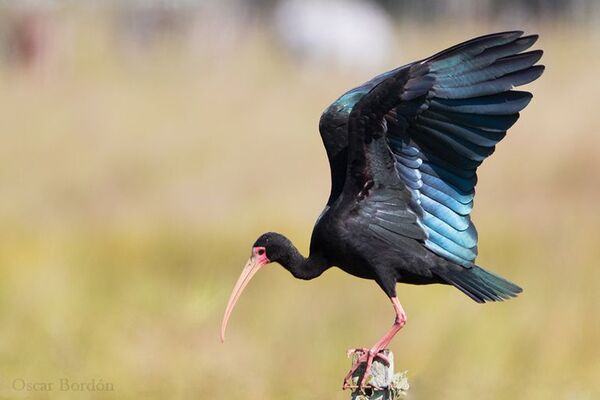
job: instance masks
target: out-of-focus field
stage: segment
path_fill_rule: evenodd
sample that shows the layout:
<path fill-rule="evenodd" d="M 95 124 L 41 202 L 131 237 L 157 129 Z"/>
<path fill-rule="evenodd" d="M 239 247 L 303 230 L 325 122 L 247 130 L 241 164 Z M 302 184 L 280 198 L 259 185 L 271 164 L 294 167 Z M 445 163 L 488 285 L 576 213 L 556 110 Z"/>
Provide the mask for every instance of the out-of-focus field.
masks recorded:
<path fill-rule="evenodd" d="M 272 229 L 289 235 L 306 255 L 312 226 L 328 196 L 330 172 L 316 127 L 321 111 L 343 91 L 371 77 L 369 72 L 344 73 L 327 68 L 304 70 L 283 56 L 263 32 L 251 33 L 235 51 L 183 53 L 178 45 L 167 41 L 146 55 L 127 57 L 114 44 L 107 28 L 91 19 L 71 25 L 77 37 L 68 57 L 40 71 L 21 71 L 4 65 L 0 71 L 0 398 L 81 398 L 346 399 L 350 394 L 339 391 L 350 362 L 344 356 L 347 348 L 371 345 L 391 324 L 394 313 L 376 284 L 354 278 L 334 269 L 315 281 L 299 282 L 278 266 L 267 267 L 250 285 L 233 314 L 225 344 L 219 342 L 218 329 L 227 298 L 258 234 Z M 408 369 L 412 400 L 459 399 L 589 400 L 600 398 L 600 116 L 598 110 L 600 43 L 598 35 L 543 26 L 537 28 L 547 70 L 540 80 L 527 88 L 534 92 L 534 100 L 488 162 L 481 169 L 474 217 L 480 232 L 480 263 L 522 285 L 526 292 L 515 301 L 479 306 L 455 289 L 438 286 L 398 286 L 398 293 L 410 320 L 392 344 L 399 370 Z M 464 39 L 504 27 L 441 27 L 401 26 L 398 31 L 400 48 L 393 67 L 431 54 Z M 85 383 L 94 379 L 115 385 L 113 392 L 64 391 L 36 392 L 15 389 L 15 380 L 55 383 L 64 378 Z"/>

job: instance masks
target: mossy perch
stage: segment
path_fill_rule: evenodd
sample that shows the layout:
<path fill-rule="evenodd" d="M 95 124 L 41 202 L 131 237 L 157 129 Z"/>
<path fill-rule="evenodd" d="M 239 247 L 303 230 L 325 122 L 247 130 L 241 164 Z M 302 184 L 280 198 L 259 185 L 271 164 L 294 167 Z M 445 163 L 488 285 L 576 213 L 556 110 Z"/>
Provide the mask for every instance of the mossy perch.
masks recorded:
<path fill-rule="evenodd" d="M 371 373 L 367 380 L 367 384 L 365 388 L 351 387 L 352 391 L 351 400 L 394 400 L 403 399 L 409 388 L 406 371 L 400 373 L 394 374 L 394 356 L 392 352 L 387 349 L 383 350 L 391 365 L 387 366 L 377 359 L 375 359 L 371 368 Z M 365 366 L 363 363 L 352 376 L 352 384 L 357 385 L 365 370 Z M 355 352 L 352 356 L 353 364 L 360 356 L 361 352 Z"/>

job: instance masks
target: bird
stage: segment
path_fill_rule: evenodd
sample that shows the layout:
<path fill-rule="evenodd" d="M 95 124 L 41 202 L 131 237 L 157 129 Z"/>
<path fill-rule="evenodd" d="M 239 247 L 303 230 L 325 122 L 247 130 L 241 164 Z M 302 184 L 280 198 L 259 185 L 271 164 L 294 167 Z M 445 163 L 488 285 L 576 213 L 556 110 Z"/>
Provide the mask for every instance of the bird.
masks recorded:
<path fill-rule="evenodd" d="M 374 359 L 389 363 L 383 351 L 406 323 L 407 316 L 397 296 L 396 283 L 421 285 L 440 284 L 453 286 L 478 303 L 501 301 L 516 297 L 523 290 L 519 286 L 476 264 L 478 237 L 476 228 L 471 219 L 478 167 L 490 156 L 532 98 L 532 93 L 512 89 L 531 82 L 542 76 L 545 66 L 537 64 L 543 54 L 543 50 L 529 50 L 538 39 L 538 35 L 525 35 L 523 31 L 507 31 L 480 36 L 456 45 L 424 59 L 390 70 L 343 94 L 324 111 L 319 122 L 319 130 L 330 164 L 331 190 L 325 207 L 315 223 L 311 237 L 309 257 L 304 257 L 287 237 L 274 231 L 262 234 L 252 246 L 251 255 L 231 293 L 221 325 L 221 340 L 224 341 L 227 323 L 238 299 L 252 277 L 268 263 L 278 263 L 296 278 L 306 280 L 316 278 L 331 267 L 336 267 L 354 276 L 375 281 L 388 297 L 395 312 L 395 319 L 390 329 L 370 348 L 350 350 L 360 352 L 344 380 L 344 388 L 353 386 L 351 378 L 361 364 L 366 367 L 357 384 L 363 389 Z"/>

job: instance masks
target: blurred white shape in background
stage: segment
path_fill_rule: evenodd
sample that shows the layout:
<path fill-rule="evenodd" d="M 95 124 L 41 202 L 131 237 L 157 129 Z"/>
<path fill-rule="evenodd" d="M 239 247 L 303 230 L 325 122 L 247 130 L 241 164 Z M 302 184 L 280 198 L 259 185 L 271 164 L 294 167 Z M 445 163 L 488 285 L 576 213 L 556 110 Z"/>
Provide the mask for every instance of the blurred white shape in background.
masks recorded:
<path fill-rule="evenodd" d="M 280 2 L 275 12 L 275 29 L 278 38 L 285 48 L 299 61 L 310 64 L 333 64 L 341 68 L 355 68 L 370 70 L 383 66 L 392 54 L 394 32 L 391 19 L 385 11 L 374 3 L 364 0 L 331 0 L 327 1 L 311 0 L 285 0 Z"/>

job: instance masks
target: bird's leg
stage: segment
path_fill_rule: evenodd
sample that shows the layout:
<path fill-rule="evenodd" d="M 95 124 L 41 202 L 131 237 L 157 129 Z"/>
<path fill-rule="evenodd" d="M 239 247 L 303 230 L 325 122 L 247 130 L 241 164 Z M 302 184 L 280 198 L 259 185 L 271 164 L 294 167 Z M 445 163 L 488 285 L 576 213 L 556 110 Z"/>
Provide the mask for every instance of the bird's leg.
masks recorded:
<path fill-rule="evenodd" d="M 371 348 L 371 351 L 379 352 L 388 346 L 391 341 L 398 331 L 406 324 L 407 318 L 406 314 L 399 301 L 396 296 L 391 298 L 391 299 L 396 315 L 394 323 L 387 333 Z"/>
<path fill-rule="evenodd" d="M 396 334 L 405 324 L 407 319 L 406 314 L 396 296 L 389 299 L 391 299 L 396 315 L 394 323 L 385 335 L 369 349 L 357 349 L 349 351 L 349 353 L 358 352 L 363 353 L 355 362 L 349 372 L 344 379 L 343 389 L 353 386 L 351 381 L 353 375 L 362 363 L 366 363 L 366 367 L 364 372 L 358 383 L 358 388 L 363 388 L 365 384 L 366 378 L 369 374 L 374 359 L 379 358 L 387 364 L 389 365 L 389 360 L 380 352 L 388 346 L 392 339 Z"/>

